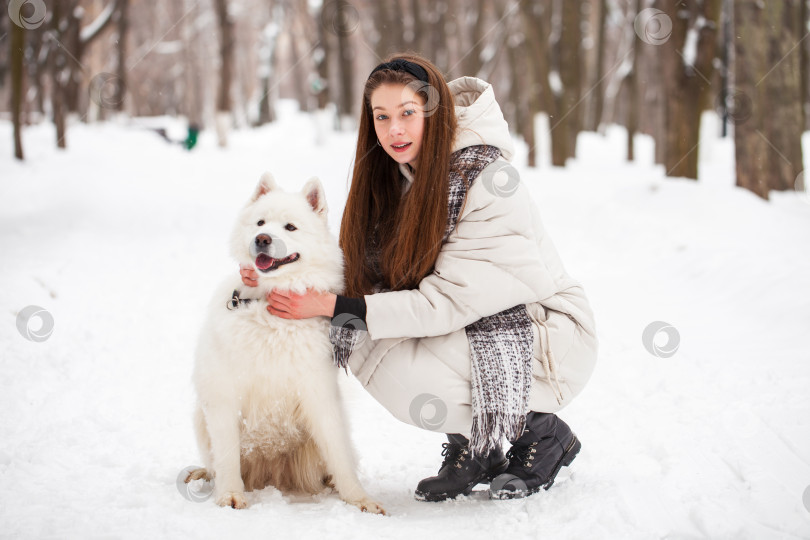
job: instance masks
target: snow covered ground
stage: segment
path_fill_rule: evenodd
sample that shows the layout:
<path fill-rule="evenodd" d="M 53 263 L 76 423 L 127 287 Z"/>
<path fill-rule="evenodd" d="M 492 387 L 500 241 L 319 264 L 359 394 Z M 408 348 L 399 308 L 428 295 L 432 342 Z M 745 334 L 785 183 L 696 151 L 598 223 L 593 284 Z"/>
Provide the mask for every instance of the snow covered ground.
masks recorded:
<path fill-rule="evenodd" d="M 595 311 L 601 347 L 598 366 L 588 388 L 560 413 L 583 441 L 583 451 L 551 490 L 518 501 L 488 501 L 481 491 L 464 500 L 435 504 L 416 502 L 412 494 L 419 479 L 436 473 L 444 436 L 399 423 L 366 394 L 353 377 L 341 377 L 363 484 L 388 509 L 389 517 L 364 514 L 332 494 L 310 498 L 283 496 L 274 487 L 248 494 L 249 509 L 240 511 L 187 501 L 174 485 L 182 468 L 200 463 L 192 430 L 192 354 L 204 307 L 215 284 L 237 266 L 228 258 L 227 241 L 233 219 L 263 171 L 270 170 L 286 189 L 299 189 L 308 177 L 318 175 L 327 187 L 331 227 L 337 235 L 356 137 L 351 133 L 331 133 L 317 146 L 313 121 L 284 105 L 279 124 L 232 134 L 228 150 L 217 149 L 213 132 L 202 132 L 199 146 L 192 153 L 168 144 L 146 128 L 154 119 L 70 126 L 67 153 L 55 150 L 52 125 L 30 126 L 23 135 L 28 159 L 22 164 L 10 159 L 11 126 L 0 122 L 0 437 L 0 537 L 7 538 L 638 538 L 810 538 L 810 344 L 810 200 L 804 194 L 772 192 L 770 203 L 733 186 L 732 142 L 713 139 L 702 156 L 702 181 L 667 178 L 653 162 L 651 141 L 639 136 L 640 161 L 625 164 L 622 129 L 580 136 L 579 158 L 564 169 L 527 169 L 525 145 L 515 160 L 571 275 L 583 284 Z M 24 340 L 16 325 L 17 313 L 31 305 L 43 307 L 54 319 L 53 335 L 41 342 Z M 659 320 L 677 329 L 677 344 L 660 331 L 654 343 L 678 348 L 674 355 L 654 356 L 641 341 L 644 329 Z M 179 140 L 183 126 L 172 119 L 157 119 Z"/>

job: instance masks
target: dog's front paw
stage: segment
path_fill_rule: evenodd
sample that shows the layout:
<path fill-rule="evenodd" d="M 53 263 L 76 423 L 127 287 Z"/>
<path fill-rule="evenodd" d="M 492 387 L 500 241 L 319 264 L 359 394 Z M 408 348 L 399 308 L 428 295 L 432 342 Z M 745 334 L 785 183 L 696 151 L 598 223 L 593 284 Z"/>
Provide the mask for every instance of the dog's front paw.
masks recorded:
<path fill-rule="evenodd" d="M 235 509 L 243 509 L 247 507 L 247 503 L 244 494 L 240 492 L 225 492 L 218 497 L 216 502 L 220 506 L 229 506 Z"/>
<path fill-rule="evenodd" d="M 369 499 L 363 499 L 356 501 L 348 501 L 352 504 L 360 509 L 361 511 L 366 512 L 377 514 L 387 515 L 384 509 L 381 504 L 376 502 Z"/>

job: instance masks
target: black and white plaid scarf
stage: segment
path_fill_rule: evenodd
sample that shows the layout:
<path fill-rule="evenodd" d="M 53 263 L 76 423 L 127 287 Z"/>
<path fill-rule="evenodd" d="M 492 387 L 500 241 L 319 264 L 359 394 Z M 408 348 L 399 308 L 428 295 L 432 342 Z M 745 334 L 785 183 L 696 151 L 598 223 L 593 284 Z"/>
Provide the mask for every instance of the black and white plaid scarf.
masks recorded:
<path fill-rule="evenodd" d="M 484 455 L 500 444 L 503 436 L 512 442 L 521 435 L 525 424 L 532 374 L 533 331 L 525 304 L 521 304 L 471 323 L 465 328 L 471 351 L 472 397 L 473 418 L 470 445 L 473 455 Z M 448 221 L 444 242 L 454 229 L 468 188 L 486 166 L 495 161 L 500 155 L 500 150 L 492 146 L 481 145 L 468 147 L 453 153 L 451 157 L 448 208 Z M 350 354 L 365 330 L 354 328 L 352 324 L 337 326 L 333 324 L 330 328 L 330 339 L 333 345 L 335 365 L 346 368 Z M 367 257 L 373 269 L 378 269 L 379 252 L 373 252 Z M 383 292 L 387 290 L 377 286 L 374 291 Z"/>

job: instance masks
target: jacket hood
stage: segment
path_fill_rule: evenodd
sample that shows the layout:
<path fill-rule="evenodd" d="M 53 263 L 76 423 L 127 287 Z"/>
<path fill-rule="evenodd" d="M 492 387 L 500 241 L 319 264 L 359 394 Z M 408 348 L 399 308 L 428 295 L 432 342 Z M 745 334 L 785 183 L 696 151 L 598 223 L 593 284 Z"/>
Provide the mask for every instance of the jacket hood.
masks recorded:
<path fill-rule="evenodd" d="M 514 154 L 514 145 L 506 122 L 500 107 L 495 99 L 494 91 L 492 85 L 485 81 L 474 77 L 462 77 L 447 83 L 455 102 L 455 110 L 458 122 L 458 128 L 453 147 L 453 152 L 471 146 L 484 144 L 498 147 L 506 160 L 511 161 Z"/>
<path fill-rule="evenodd" d="M 452 152 L 471 146 L 480 145 L 489 145 L 497 147 L 501 150 L 504 159 L 510 162 L 514 154 L 514 145 L 506 122 L 500 107 L 495 99 L 494 91 L 491 84 L 481 79 L 473 77 L 462 77 L 447 83 L 455 103 L 455 111 L 458 123 L 456 136 L 452 148 Z M 400 170 L 408 181 L 408 186 L 413 180 L 413 176 L 409 166 L 400 163 Z"/>

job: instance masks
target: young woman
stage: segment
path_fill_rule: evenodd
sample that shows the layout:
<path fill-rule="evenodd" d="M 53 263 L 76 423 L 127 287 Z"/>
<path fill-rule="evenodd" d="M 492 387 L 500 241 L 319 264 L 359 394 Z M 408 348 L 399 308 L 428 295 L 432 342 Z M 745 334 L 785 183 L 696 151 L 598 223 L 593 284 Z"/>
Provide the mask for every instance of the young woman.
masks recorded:
<path fill-rule="evenodd" d="M 581 285 L 568 276 L 552 242 L 544 230 L 537 208 L 511 164 L 514 145 L 490 84 L 467 76 L 447 83 L 434 64 L 415 54 L 397 54 L 375 68 L 365 84 L 352 182 L 341 224 L 340 244 L 345 256 L 346 288 L 343 296 L 309 291 L 302 296 L 275 290 L 267 295 L 269 313 L 285 318 L 332 317 L 332 338 L 338 363 L 347 364 L 369 393 L 401 421 L 449 434 L 438 475 L 420 481 L 415 494 L 419 500 L 437 501 L 470 493 L 476 484 L 489 482 L 492 498 L 522 497 L 551 486 L 561 466 L 570 464 L 582 446 L 569 427 L 555 414 L 582 390 L 596 363 L 597 342 L 593 315 Z M 255 284 L 255 270 L 241 269 L 244 283 Z M 505 456 L 500 444 L 504 437 L 512 444 Z"/>

